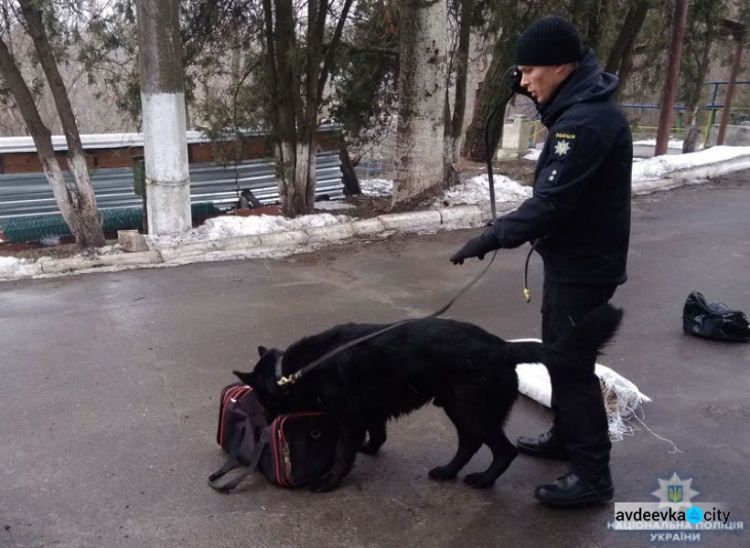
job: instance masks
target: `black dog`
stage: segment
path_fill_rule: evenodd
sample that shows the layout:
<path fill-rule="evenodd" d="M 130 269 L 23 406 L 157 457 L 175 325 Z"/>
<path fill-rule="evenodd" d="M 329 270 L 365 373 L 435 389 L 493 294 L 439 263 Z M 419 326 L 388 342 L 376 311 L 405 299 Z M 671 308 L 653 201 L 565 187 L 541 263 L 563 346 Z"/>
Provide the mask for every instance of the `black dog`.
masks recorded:
<path fill-rule="evenodd" d="M 553 346 L 532 342 L 509 343 L 472 324 L 445 319 L 414 320 L 336 354 L 291 385 L 279 386 L 278 379 L 291 374 L 339 346 L 380 329 L 383 325 L 345 324 L 295 342 L 285 352 L 259 347 L 261 358 L 252 373 L 235 372 L 238 378 L 255 389 L 258 397 L 271 416 L 296 411 L 321 410 L 335 417 L 342 426 L 333 467 L 320 482 L 309 487 L 320 492 L 335 489 L 354 465 L 357 448 L 361 446 L 368 430 L 371 435 L 364 451 L 374 453 L 385 440 L 385 421 L 414 411 L 430 401 L 443 408 L 458 431 L 458 452 L 447 465 L 431 469 L 429 477 L 439 480 L 453 479 L 484 443 L 492 450 L 493 460 L 487 471 L 466 475 L 465 482 L 475 488 L 490 487 L 516 457 L 517 450 L 504 434 L 503 426 L 518 393 L 518 380 L 515 368 L 518 363 L 544 363 L 552 373 L 563 364 L 575 374 L 576 367 L 591 371 L 600 348 L 611 339 L 620 324 L 622 311 L 606 304 L 591 313 L 564 339 Z"/>

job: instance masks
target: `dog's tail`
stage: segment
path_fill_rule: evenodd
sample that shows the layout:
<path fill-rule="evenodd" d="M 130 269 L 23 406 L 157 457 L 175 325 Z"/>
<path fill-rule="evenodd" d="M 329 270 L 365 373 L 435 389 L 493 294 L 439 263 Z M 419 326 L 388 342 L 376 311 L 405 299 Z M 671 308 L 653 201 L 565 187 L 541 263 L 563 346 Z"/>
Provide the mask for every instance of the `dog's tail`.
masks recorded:
<path fill-rule="evenodd" d="M 568 369 L 583 369 L 590 371 L 603 347 L 609 343 L 620 326 L 623 315 L 623 310 L 606 304 L 595 309 L 584 317 L 564 338 L 551 345 L 529 342 L 508 343 L 508 349 L 511 360 L 517 363 L 543 363 L 552 374 L 562 368 Z"/>

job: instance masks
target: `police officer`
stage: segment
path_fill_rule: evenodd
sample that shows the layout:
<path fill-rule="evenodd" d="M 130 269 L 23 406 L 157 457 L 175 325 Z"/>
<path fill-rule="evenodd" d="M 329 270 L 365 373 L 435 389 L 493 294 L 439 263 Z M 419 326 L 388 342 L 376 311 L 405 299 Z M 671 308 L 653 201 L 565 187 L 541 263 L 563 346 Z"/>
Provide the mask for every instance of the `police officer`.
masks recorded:
<path fill-rule="evenodd" d="M 499 218 L 479 236 L 471 239 L 449 259 L 456 265 L 473 256 L 482 259 L 487 252 L 500 248 L 513 248 L 532 241 L 544 261 L 544 281 L 542 303 L 542 339 L 549 344 L 561 338 L 590 311 L 611 300 L 617 286 L 626 281 L 626 262 L 629 244 L 632 152 L 632 138 L 628 122 L 611 97 L 619 84 L 616 76 L 601 72 L 595 53 L 583 49 L 578 32 L 566 19 L 551 15 L 535 21 L 518 39 L 516 50 L 517 77 L 513 89 L 533 98 L 548 135 L 536 168 L 533 195 L 512 212 Z M 537 437 L 519 437 L 518 450 L 527 455 L 572 461 L 570 472 L 550 484 L 538 486 L 534 495 L 540 502 L 554 506 L 583 506 L 611 501 L 614 491 L 609 465 L 611 446 L 601 388 L 592 363 L 587 371 L 568 369 L 551 375 L 554 422 L 549 431 Z"/>

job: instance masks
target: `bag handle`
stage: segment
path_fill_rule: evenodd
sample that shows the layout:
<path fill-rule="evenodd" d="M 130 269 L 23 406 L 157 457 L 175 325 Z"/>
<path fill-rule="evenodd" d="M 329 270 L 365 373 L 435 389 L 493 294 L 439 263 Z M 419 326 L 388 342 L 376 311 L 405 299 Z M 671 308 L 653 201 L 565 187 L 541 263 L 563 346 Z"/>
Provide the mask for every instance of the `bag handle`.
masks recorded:
<path fill-rule="evenodd" d="M 210 475 L 208 479 L 209 483 L 221 477 L 236 467 L 239 463 L 238 457 L 241 444 L 245 434 L 245 425 L 240 426 L 240 433 L 233 442 L 233 444 L 228 448 L 227 452 L 228 458 L 218 471 Z"/>
<path fill-rule="evenodd" d="M 222 467 L 208 478 L 208 484 L 214 489 L 222 493 L 228 493 L 235 489 L 249 476 L 258 468 L 261 456 L 266 447 L 270 444 L 271 439 L 270 434 L 265 428 L 262 432 L 258 444 L 246 469 L 234 479 L 220 486 L 215 485 L 212 483 L 238 466 L 239 462 L 238 455 L 242 440 L 246 433 L 246 428 L 243 424 L 237 443 L 233 444 L 229 451 L 227 460 Z"/>

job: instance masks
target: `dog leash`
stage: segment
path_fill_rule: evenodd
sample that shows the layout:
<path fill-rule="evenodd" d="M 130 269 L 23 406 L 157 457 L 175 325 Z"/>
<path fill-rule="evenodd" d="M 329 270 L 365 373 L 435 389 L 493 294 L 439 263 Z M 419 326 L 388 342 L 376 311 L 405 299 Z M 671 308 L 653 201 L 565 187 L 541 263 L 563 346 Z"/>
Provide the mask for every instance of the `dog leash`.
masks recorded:
<path fill-rule="evenodd" d="M 397 322 L 377 331 L 344 344 L 325 354 L 289 376 L 283 376 L 282 370 L 283 366 L 283 352 L 277 359 L 275 365 L 275 374 L 278 386 L 283 386 L 297 382 L 301 377 L 335 355 L 361 343 L 381 335 L 386 332 L 411 322 L 440 316 L 445 312 L 467 291 L 476 284 L 489 269 L 495 259 L 498 250 L 496 249 L 486 267 L 468 284 L 462 289 L 441 309 L 429 315 L 419 318 L 409 319 Z M 492 158 L 490 128 L 492 119 L 502 106 L 508 102 L 514 93 L 512 90 L 510 95 L 498 104 L 489 117 L 485 126 L 485 140 L 491 212 L 493 222 L 497 219 L 494 181 L 492 167 Z M 529 259 L 536 246 L 535 241 L 526 259 L 524 278 L 524 295 L 528 303 L 531 299 L 527 281 Z M 512 66 L 503 74 L 503 79 L 507 78 L 516 67 Z"/>
<path fill-rule="evenodd" d="M 276 361 L 275 368 L 278 386 L 283 386 L 297 382 L 301 377 L 317 367 L 322 363 L 341 352 L 368 340 L 372 339 L 403 325 L 417 321 L 437 317 L 446 312 L 458 299 L 478 282 L 485 274 L 489 269 L 495 259 L 498 250 L 494 250 L 492 257 L 486 267 L 472 280 L 457 293 L 448 303 L 438 310 L 424 317 L 403 320 L 389 325 L 379 330 L 348 342 L 330 351 L 292 374 L 288 376 L 282 376 L 283 353 L 279 355 Z"/>

